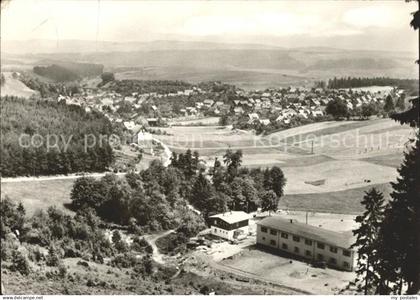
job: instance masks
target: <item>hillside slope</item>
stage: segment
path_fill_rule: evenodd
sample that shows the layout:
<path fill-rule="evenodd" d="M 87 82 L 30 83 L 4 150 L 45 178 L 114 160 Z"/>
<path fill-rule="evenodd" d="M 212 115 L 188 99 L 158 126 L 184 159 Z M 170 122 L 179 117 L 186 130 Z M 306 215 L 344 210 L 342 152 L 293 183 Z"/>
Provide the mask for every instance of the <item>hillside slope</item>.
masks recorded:
<path fill-rule="evenodd" d="M 38 95 L 39 93 L 37 91 L 33 90 L 28 87 L 23 83 L 17 79 L 13 78 L 12 73 L 10 72 L 5 72 L 1 74 L 3 74 L 5 78 L 5 81 L 3 86 L 1 86 L 1 95 L 2 97 L 7 95 L 10 96 L 14 96 L 19 97 L 28 98 L 34 95 Z"/>

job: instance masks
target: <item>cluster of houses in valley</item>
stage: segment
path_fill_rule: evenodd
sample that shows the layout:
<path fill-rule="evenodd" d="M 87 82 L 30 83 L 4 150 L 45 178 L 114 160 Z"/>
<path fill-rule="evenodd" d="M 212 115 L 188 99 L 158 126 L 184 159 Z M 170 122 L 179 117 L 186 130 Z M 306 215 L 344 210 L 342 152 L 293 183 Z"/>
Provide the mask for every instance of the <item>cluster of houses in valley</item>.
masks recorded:
<path fill-rule="evenodd" d="M 177 118 L 181 120 L 199 118 L 205 116 L 220 116 L 224 115 L 248 118 L 249 123 L 258 122 L 265 125 L 275 122 L 289 124 L 292 118 L 297 116 L 303 119 L 320 117 L 324 116 L 327 105 L 332 99 L 339 99 L 345 102 L 350 111 L 369 103 L 382 103 L 389 93 L 394 99 L 400 97 L 405 91 L 398 89 L 391 89 L 373 92 L 369 91 L 345 89 L 335 90 L 316 88 L 294 88 L 270 89 L 263 91 L 246 91 L 237 89 L 233 98 L 222 97 L 218 94 L 210 93 L 194 86 L 190 89 L 181 90 L 174 93 L 161 94 L 156 92 L 146 93 L 132 92 L 128 97 L 112 91 L 84 89 L 83 93 L 71 96 L 59 96 L 58 101 L 64 100 L 68 103 L 85 107 L 86 111 L 96 110 L 101 111 L 110 121 L 123 124 L 127 130 L 133 131 L 145 125 L 153 126 L 162 125 L 157 121 L 169 121 L 162 113 L 163 108 L 158 106 L 162 99 L 175 96 L 183 96 L 193 100 L 194 106 L 187 106 L 180 109 Z M 117 113 L 123 101 L 131 103 L 133 113 L 128 117 L 123 117 Z M 144 103 L 148 103 L 152 112 L 145 116 L 138 112 Z"/>
<path fill-rule="evenodd" d="M 190 117 L 206 115 L 217 116 L 225 115 L 244 116 L 248 116 L 249 124 L 256 121 L 266 125 L 273 121 L 288 124 L 292 118 L 298 116 L 304 119 L 320 117 L 324 116 L 327 105 L 332 99 L 339 99 L 346 103 L 347 107 L 350 111 L 360 108 L 363 104 L 376 103 L 383 103 L 385 98 L 390 94 L 394 99 L 400 97 L 405 92 L 400 89 L 395 89 L 386 91 L 370 92 L 370 91 L 342 89 L 338 90 L 332 90 L 300 88 L 291 88 L 287 89 L 274 89 L 263 91 L 246 91 L 236 90 L 237 99 L 226 101 L 215 100 L 211 98 L 196 102 L 194 106 L 186 107 L 180 110 L 182 117 Z"/>
<path fill-rule="evenodd" d="M 317 266 L 329 266 L 336 269 L 353 272 L 356 258 L 356 251 L 350 246 L 354 243 L 355 239 L 351 232 L 343 233 L 333 231 L 299 222 L 293 219 L 287 219 L 280 216 L 269 216 L 262 219 L 255 224 L 256 228 L 256 246 L 269 250 L 280 255 L 306 261 Z M 251 216 L 245 212 L 239 211 L 232 211 L 214 215 L 209 217 L 210 229 L 210 233 L 215 236 L 231 241 L 236 241 L 252 234 L 251 225 Z"/>

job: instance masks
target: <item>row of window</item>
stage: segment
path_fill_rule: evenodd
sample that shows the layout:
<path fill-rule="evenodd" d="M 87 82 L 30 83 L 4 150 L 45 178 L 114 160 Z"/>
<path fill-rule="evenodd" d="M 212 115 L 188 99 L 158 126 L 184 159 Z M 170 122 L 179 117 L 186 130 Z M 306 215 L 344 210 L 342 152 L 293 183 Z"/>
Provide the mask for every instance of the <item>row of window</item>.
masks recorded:
<path fill-rule="evenodd" d="M 214 231 L 215 233 L 219 232 L 225 234 L 227 233 L 227 231 L 220 229 L 215 228 Z"/>
<path fill-rule="evenodd" d="M 329 248 L 330 252 L 334 253 L 338 253 L 338 248 L 333 246 L 329 246 Z M 300 242 L 301 237 L 294 235 L 293 234 L 292 238 L 294 242 Z M 325 244 L 320 242 L 317 242 L 317 248 L 321 249 L 325 249 Z M 350 251 L 343 249 L 343 255 L 348 257 L 352 256 L 351 255 Z M 284 239 L 288 239 L 288 233 L 282 232 L 280 232 L 281 237 Z M 313 241 L 305 238 L 304 241 L 306 245 L 311 246 Z M 273 235 L 277 235 L 277 231 L 273 229 L 270 229 L 270 234 Z M 261 230 L 262 232 L 267 233 L 268 229 L 262 225 Z"/>
<path fill-rule="evenodd" d="M 330 257 L 328 261 L 329 263 L 333 265 L 337 265 L 337 260 L 334 258 Z M 322 261 L 324 261 L 324 256 L 321 254 L 317 254 L 317 260 Z M 311 257 L 312 256 L 312 252 L 308 250 L 305 250 L 305 256 Z M 298 247 L 294 247 L 294 253 L 298 254 L 300 253 L 300 249 Z M 282 245 L 282 249 L 284 250 L 288 250 L 288 245 L 284 243 Z M 350 266 L 348 262 L 343 262 L 343 267 L 347 268 Z M 271 240 L 270 243 L 271 245 L 275 245 L 277 243 L 273 240 Z"/>

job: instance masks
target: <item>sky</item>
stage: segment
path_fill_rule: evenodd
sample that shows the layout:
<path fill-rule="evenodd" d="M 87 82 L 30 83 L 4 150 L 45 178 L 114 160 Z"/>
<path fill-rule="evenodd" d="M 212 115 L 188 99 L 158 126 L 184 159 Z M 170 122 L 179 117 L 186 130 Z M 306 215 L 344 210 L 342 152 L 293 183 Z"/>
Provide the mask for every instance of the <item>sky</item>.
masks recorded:
<path fill-rule="evenodd" d="M 389 48 L 393 50 L 416 50 L 418 42 L 416 32 L 409 27 L 410 13 L 416 10 L 416 3 L 406 3 L 402 1 L 329 1 L 325 0 L 297 1 L 176 1 L 68 0 L 12 0 L 1 11 L 1 40 L 51 39 L 49 40 L 64 39 L 115 41 L 188 40 L 246 43 L 284 44 L 286 46 L 305 46 L 305 40 L 310 47 L 317 43 L 321 46 L 333 46 L 336 40 L 345 47 L 368 48 Z"/>

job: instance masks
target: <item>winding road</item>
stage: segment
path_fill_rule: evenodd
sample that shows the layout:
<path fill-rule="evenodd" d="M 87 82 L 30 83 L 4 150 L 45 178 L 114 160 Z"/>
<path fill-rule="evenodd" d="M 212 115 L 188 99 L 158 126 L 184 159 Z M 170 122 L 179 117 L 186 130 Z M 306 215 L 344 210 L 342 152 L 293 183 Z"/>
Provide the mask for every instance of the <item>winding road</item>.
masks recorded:
<path fill-rule="evenodd" d="M 165 263 L 164 258 L 165 255 L 161 253 L 160 252 L 156 244 L 156 241 L 160 238 L 168 235 L 176 231 L 172 230 L 168 230 L 157 234 L 145 235 L 144 238 L 150 245 L 153 249 L 152 258 L 155 262 L 159 264 L 163 264 Z"/>

